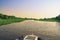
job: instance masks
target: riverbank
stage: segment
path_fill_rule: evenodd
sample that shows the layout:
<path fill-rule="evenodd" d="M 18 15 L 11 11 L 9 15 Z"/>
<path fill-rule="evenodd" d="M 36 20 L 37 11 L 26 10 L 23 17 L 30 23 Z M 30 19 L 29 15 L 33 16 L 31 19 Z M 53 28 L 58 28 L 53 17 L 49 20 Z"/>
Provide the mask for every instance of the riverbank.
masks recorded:
<path fill-rule="evenodd" d="M 55 20 L 51 19 L 50 20 L 46 19 L 48 20 L 41 19 L 43 20 L 38 20 L 36 21 L 41 21 L 52 22 L 60 22 L 60 20 L 53 19 Z"/>
<path fill-rule="evenodd" d="M 56 20 L 39 20 L 37 21 L 42 21 L 53 22 L 59 22 Z"/>
<path fill-rule="evenodd" d="M 24 18 L 16 18 L 14 19 L 0 19 L 0 26 L 3 25 L 9 24 L 13 23 L 20 22 L 27 20 L 32 20 L 30 19 L 26 18 L 28 19 Z M 41 21 L 52 22 L 60 22 L 60 21 L 56 20 L 45 20 L 41 19 L 43 20 L 39 19 L 41 20 L 37 19 L 31 19 L 37 21 Z"/>
<path fill-rule="evenodd" d="M 30 20 L 41 21 L 54 22 L 60 22 L 60 15 L 57 16 L 52 18 L 45 18 L 41 19 L 29 18 L 18 18 L 18 17 L 5 15 L 0 13 L 0 26 L 3 25 L 4 25 L 17 22 L 21 22 L 25 20 Z"/>
<path fill-rule="evenodd" d="M 37 19 L 40 21 L 45 21 L 56 22 L 60 22 L 60 15 L 58 15 L 58 16 L 50 18 L 49 18 Z"/>
<path fill-rule="evenodd" d="M 9 24 L 13 23 L 20 22 L 24 21 L 26 19 L 21 18 L 23 19 L 0 19 L 0 26 L 3 25 Z"/>
<path fill-rule="evenodd" d="M 27 19 L 18 17 L 12 16 L 10 16 L 0 13 L 0 26 L 3 25 L 4 25 L 17 22 L 21 22 Z"/>

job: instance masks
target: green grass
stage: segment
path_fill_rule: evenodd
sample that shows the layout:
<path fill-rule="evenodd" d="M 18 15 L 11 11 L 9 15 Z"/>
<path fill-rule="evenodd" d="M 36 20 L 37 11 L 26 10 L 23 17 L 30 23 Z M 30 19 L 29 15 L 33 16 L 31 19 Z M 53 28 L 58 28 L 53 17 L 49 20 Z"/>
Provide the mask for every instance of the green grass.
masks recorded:
<path fill-rule="evenodd" d="M 23 19 L 19 19 L 18 18 L 14 19 L 0 19 L 0 26 L 3 25 L 9 24 L 12 23 L 21 22 L 25 20 L 26 19 L 21 18 Z"/>

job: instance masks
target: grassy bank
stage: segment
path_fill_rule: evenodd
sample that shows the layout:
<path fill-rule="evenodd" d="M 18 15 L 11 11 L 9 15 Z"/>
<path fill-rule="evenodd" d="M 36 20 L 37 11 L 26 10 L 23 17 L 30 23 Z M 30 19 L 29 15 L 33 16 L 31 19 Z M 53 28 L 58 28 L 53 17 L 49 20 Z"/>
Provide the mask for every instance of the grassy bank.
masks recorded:
<path fill-rule="evenodd" d="M 17 22 L 21 22 L 25 20 L 26 19 L 0 19 L 0 26 L 3 25 L 13 23 Z"/>
<path fill-rule="evenodd" d="M 0 14 L 0 26 L 3 25 L 4 25 L 17 22 L 21 22 L 27 19 L 23 18 L 19 18 L 14 16 L 10 16 L 2 14 Z"/>

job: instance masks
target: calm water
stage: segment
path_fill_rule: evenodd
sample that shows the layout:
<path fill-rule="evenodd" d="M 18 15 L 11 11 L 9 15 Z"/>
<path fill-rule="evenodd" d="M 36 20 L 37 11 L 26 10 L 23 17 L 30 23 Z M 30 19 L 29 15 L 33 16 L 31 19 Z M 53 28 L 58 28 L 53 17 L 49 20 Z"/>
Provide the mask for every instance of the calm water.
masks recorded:
<path fill-rule="evenodd" d="M 15 23 L 6 25 L 0 26 L 0 40 L 14 40 L 20 36 L 22 35 L 26 35 L 34 33 L 36 35 L 42 38 L 42 40 L 60 40 L 60 23 L 56 22 L 47 22 L 39 21 L 27 20 L 29 21 L 24 21 L 19 23 Z"/>

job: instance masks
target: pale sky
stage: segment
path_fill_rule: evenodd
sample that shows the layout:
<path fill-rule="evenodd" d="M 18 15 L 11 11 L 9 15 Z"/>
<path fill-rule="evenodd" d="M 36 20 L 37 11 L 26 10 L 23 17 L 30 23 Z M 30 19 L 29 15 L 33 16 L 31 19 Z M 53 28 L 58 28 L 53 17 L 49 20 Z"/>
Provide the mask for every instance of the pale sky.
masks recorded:
<path fill-rule="evenodd" d="M 47 18 L 54 17 L 60 14 L 60 0 L 0 0 L 0 13 L 6 14 L 9 15 L 13 15 L 18 17 L 22 17 L 35 18 Z"/>

